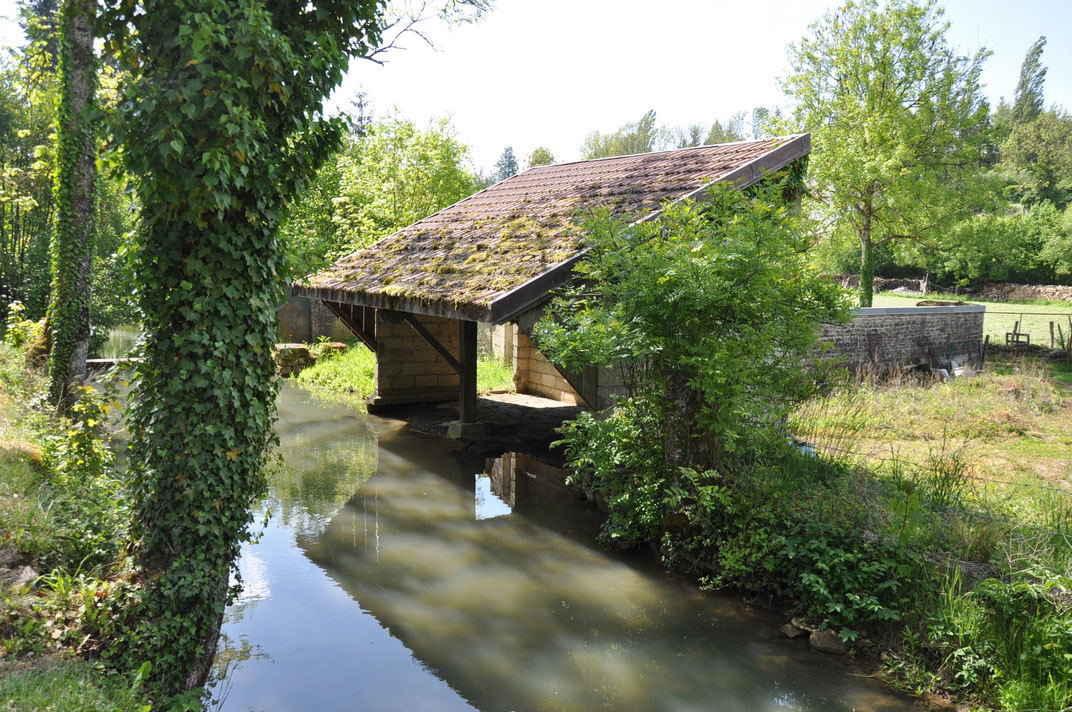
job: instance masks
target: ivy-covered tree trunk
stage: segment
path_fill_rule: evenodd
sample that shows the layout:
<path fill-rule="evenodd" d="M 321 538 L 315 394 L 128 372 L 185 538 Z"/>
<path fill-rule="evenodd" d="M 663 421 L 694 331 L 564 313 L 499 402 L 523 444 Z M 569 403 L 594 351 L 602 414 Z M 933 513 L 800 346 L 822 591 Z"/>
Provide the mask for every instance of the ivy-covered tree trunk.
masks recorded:
<path fill-rule="evenodd" d="M 275 235 L 286 205 L 337 143 L 343 122 L 321 118 L 322 101 L 341 79 L 349 56 L 363 54 L 378 37 L 378 0 L 279 0 L 275 2 L 219 0 L 116 2 L 106 17 L 113 44 L 130 76 L 114 126 L 129 170 L 138 177 L 142 224 L 134 249 L 145 342 L 129 412 L 134 554 L 143 587 L 140 624 L 116 651 L 132 669 L 151 660 L 153 683 L 165 694 L 201 684 L 210 668 L 232 573 L 252 521 L 251 506 L 266 488 L 262 466 L 274 438 L 272 429 L 277 389 L 272 354 L 276 333 L 275 305 L 283 299 L 284 255 Z"/>
<path fill-rule="evenodd" d="M 89 308 L 89 267 L 96 231 L 95 188 L 95 139 L 97 70 L 93 47 L 93 26 L 96 10 L 95 0 L 66 0 L 60 12 L 60 93 L 55 188 L 57 208 L 56 228 L 51 251 L 52 291 L 47 324 L 51 329 L 51 349 L 49 363 L 49 396 L 62 411 L 73 401 L 72 387 L 84 380 L 90 337 Z"/>

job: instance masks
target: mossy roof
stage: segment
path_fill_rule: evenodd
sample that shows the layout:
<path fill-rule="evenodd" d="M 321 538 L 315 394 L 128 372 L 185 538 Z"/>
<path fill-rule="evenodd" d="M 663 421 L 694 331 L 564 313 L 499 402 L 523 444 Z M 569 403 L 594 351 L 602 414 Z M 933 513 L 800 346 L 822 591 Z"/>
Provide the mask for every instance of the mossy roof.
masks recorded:
<path fill-rule="evenodd" d="M 329 267 L 292 285 L 294 294 L 345 303 L 493 322 L 512 316 L 525 305 L 543 300 L 547 291 L 566 279 L 571 265 L 583 251 L 582 232 L 576 219 L 598 209 L 636 221 L 652 216 L 665 202 L 698 195 L 711 183 L 732 180 L 744 186 L 806 154 L 811 145 L 807 134 L 784 138 L 706 146 L 537 167 L 496 184 L 345 257 Z"/>

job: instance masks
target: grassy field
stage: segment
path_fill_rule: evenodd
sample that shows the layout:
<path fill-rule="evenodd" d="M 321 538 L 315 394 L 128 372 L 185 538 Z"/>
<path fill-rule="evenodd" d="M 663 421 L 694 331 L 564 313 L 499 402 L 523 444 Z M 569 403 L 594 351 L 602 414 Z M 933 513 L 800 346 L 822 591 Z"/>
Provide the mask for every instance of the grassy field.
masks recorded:
<path fill-rule="evenodd" d="M 1031 343 L 1049 347 L 1049 322 L 1055 322 L 1055 341 L 1057 337 L 1057 325 L 1059 324 L 1066 340 L 1070 337 L 1070 326 L 1069 319 L 1072 315 L 1072 304 L 1021 304 L 1002 302 L 966 301 L 965 303 L 984 305 L 988 311 L 984 319 L 984 335 L 989 335 L 991 344 L 1005 344 L 1005 332 L 1011 332 L 1016 321 L 1021 321 L 1020 331 L 1030 334 Z M 902 296 L 886 292 L 874 295 L 873 307 L 896 307 L 913 306 L 922 299 L 946 299 L 947 295 L 928 295 L 924 297 L 917 295 Z M 960 301 L 963 297 L 948 297 Z"/>

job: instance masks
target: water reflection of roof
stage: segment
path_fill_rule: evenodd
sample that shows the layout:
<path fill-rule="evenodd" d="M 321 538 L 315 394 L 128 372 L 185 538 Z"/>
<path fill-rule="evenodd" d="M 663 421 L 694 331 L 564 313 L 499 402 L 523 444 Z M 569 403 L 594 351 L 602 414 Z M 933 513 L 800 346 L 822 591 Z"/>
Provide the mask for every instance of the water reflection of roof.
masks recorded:
<path fill-rule="evenodd" d="M 339 260 L 330 267 L 295 284 L 294 294 L 335 302 L 498 323 L 525 309 L 567 278 L 573 263 L 583 253 L 582 232 L 575 219 L 596 210 L 637 221 L 655 216 L 667 201 L 702 197 L 707 187 L 716 182 L 733 182 L 742 188 L 804 156 L 810 149 L 810 137 L 806 134 L 791 137 L 706 146 L 537 167 L 494 185 Z"/>

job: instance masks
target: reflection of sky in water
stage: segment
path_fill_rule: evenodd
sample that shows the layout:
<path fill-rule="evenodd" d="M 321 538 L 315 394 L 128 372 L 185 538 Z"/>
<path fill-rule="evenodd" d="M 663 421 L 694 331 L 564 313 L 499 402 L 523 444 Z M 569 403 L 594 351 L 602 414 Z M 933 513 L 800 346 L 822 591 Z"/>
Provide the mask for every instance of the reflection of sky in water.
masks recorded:
<path fill-rule="evenodd" d="M 512 511 L 510 506 L 492 491 L 492 481 L 490 477 L 478 474 L 475 478 L 475 518 L 479 520 L 490 519 L 509 515 Z"/>
<path fill-rule="evenodd" d="M 285 500 L 293 516 L 273 518 L 260 543 L 244 550 L 243 572 L 250 590 L 232 610 L 225 631 L 232 640 L 249 640 L 265 657 L 244 661 L 233 675 L 224 710 L 463 710 L 769 710 L 909 710 L 913 707 L 872 681 L 855 677 L 844 659 L 821 656 L 776 634 L 777 620 L 750 611 L 736 599 L 701 593 L 693 586 L 589 545 L 600 516 L 571 494 L 523 471 L 520 456 L 486 466 L 450 457 L 444 443 L 407 434 L 369 417 L 381 431 L 376 454 L 352 458 L 353 452 L 369 452 L 370 434 L 362 417 L 337 409 L 311 407 L 297 389 L 285 388 L 281 398 L 281 438 L 285 456 L 297 465 L 281 475 L 289 500 L 273 485 L 272 503 Z M 323 475 L 313 460 L 336 472 L 337 481 Z M 316 511 L 315 527 L 300 511 Z M 374 469 L 357 477 L 352 467 Z"/>

